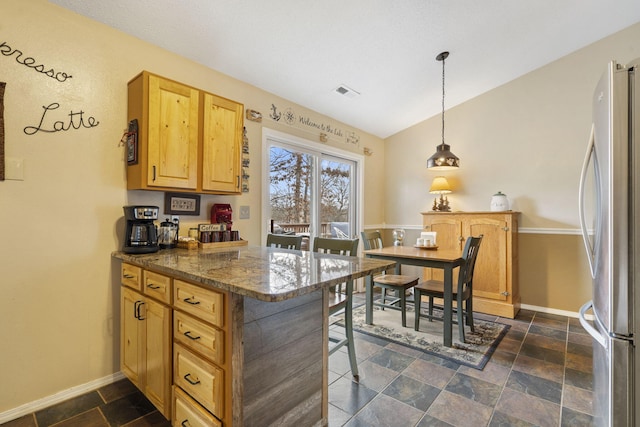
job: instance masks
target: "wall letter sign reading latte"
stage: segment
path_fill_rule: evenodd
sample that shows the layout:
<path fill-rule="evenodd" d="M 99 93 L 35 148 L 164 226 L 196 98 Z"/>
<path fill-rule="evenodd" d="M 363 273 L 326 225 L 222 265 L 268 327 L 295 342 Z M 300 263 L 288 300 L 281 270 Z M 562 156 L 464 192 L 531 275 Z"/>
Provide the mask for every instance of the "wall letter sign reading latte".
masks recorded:
<path fill-rule="evenodd" d="M 23 57 L 23 52 L 13 48 L 4 42 L 0 43 L 0 53 L 6 57 L 15 56 L 16 62 L 56 80 L 60 82 L 64 82 L 68 79 L 72 78 L 72 76 L 68 75 L 64 72 L 57 72 L 52 68 L 45 71 L 47 67 L 42 64 L 36 64 L 36 60 L 32 57 Z"/>
<path fill-rule="evenodd" d="M 47 115 L 48 111 L 58 109 L 61 105 L 58 103 L 52 103 L 47 106 L 43 106 L 44 111 L 41 117 L 40 122 L 37 126 L 28 126 L 23 129 L 24 133 L 28 135 L 33 135 L 40 131 L 49 133 L 72 130 L 72 128 L 76 130 L 82 127 L 87 128 L 92 128 L 98 126 L 99 122 L 92 116 L 87 117 L 85 122 L 84 112 L 82 111 L 76 112 L 72 111 L 68 114 L 69 118 L 68 122 L 59 121 L 55 121 L 48 129 L 44 119 Z"/>

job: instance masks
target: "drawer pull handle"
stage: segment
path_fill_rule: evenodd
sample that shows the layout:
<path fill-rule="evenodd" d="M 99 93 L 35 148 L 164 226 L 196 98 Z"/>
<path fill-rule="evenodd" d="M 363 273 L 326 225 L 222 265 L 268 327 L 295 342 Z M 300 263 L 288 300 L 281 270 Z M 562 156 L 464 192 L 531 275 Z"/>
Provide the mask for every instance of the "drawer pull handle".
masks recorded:
<path fill-rule="evenodd" d="M 194 385 L 200 384 L 200 380 L 197 380 L 197 379 L 194 381 L 190 378 L 191 374 L 189 373 L 185 375 L 184 374 L 184 379 L 191 384 Z"/>
<path fill-rule="evenodd" d="M 181 426 L 186 427 L 190 427 L 190 423 L 189 423 L 188 419 L 185 419 L 185 420 L 181 422 Z"/>
<path fill-rule="evenodd" d="M 190 298 L 185 298 L 184 301 L 185 302 L 192 305 L 197 305 L 201 302 L 194 299 L 196 297 L 188 297 Z"/>
<path fill-rule="evenodd" d="M 161 286 L 157 285 L 152 284 L 154 283 L 150 283 L 146 286 L 151 289 L 156 290 L 161 288 Z"/>
<path fill-rule="evenodd" d="M 197 340 L 201 338 L 200 336 L 193 336 L 191 333 L 191 331 L 188 331 L 183 334 L 188 338 L 192 340 Z"/>
<path fill-rule="evenodd" d="M 127 279 L 131 279 L 135 277 L 134 275 L 128 274 L 124 273 L 126 274 L 123 274 L 123 277 Z"/>

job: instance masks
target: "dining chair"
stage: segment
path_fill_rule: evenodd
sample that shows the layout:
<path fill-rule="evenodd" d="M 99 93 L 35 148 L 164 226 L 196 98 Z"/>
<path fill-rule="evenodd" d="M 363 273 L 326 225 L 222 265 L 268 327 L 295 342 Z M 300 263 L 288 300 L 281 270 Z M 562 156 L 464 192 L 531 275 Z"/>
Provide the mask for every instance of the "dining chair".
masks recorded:
<path fill-rule="evenodd" d="M 462 257 L 465 261 L 458 274 L 458 281 L 457 286 L 452 289 L 453 297 L 456 301 L 457 320 L 461 342 L 465 344 L 465 337 L 464 326 L 466 317 L 466 322 L 472 332 L 474 331 L 473 314 L 473 274 L 480 245 L 483 235 L 477 237 L 468 237 L 465 244 Z M 441 320 L 441 318 L 433 316 L 434 298 L 444 298 L 444 283 L 439 280 L 429 280 L 420 284 L 414 288 L 415 317 L 415 331 L 419 330 L 420 317 L 427 317 L 431 321 L 434 319 Z M 428 316 L 420 313 L 422 296 L 429 296 Z"/>
<path fill-rule="evenodd" d="M 290 249 L 300 250 L 301 248 L 303 237 L 302 235 L 290 235 L 276 234 L 268 233 L 267 238 L 266 246 L 271 247 Z"/>
<path fill-rule="evenodd" d="M 406 328 L 406 294 L 407 290 L 416 286 L 420 279 L 418 276 L 405 275 L 399 274 L 388 274 L 384 273 L 373 277 L 372 281 L 373 287 L 377 287 L 381 288 L 381 298 L 373 303 L 374 306 L 380 306 L 382 310 L 388 308 L 401 311 L 401 318 L 402 326 Z M 383 247 L 383 243 L 380 231 L 362 231 L 361 236 L 363 241 L 364 249 L 369 250 Z M 387 300 L 388 297 L 386 293 L 387 290 L 394 291 L 396 295 Z"/>
<path fill-rule="evenodd" d="M 329 289 L 329 317 L 334 316 L 340 312 L 344 312 L 344 317 L 345 337 L 337 337 L 329 334 L 329 341 L 333 344 L 329 350 L 329 355 L 334 353 L 343 346 L 347 346 L 350 365 L 353 377 L 357 382 L 359 378 L 355 349 L 355 344 L 353 334 L 353 317 L 352 313 L 353 305 L 353 281 L 350 280 L 345 283 L 345 292 L 338 292 L 335 286 Z M 313 244 L 313 250 L 314 252 L 353 256 L 357 256 L 358 239 L 340 239 L 315 237 Z"/>

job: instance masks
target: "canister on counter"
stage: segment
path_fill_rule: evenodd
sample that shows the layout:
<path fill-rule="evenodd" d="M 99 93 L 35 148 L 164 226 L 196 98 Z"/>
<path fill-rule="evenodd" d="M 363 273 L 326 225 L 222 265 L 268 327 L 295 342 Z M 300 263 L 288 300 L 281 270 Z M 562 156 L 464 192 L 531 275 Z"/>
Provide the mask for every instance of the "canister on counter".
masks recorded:
<path fill-rule="evenodd" d="M 201 232 L 200 233 L 200 242 L 204 243 L 208 243 L 211 242 L 212 231 L 203 231 Z"/>
<path fill-rule="evenodd" d="M 199 228 L 189 228 L 188 235 L 188 237 L 198 240 L 200 236 L 198 229 Z"/>

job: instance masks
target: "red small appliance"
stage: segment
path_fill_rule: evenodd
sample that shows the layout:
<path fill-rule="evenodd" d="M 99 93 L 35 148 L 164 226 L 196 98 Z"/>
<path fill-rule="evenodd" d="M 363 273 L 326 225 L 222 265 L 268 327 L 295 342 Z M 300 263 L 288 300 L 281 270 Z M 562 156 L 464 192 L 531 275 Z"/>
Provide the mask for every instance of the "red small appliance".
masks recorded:
<path fill-rule="evenodd" d="M 211 224 L 225 223 L 227 231 L 230 231 L 232 228 L 232 209 L 230 204 L 213 204 L 211 211 Z"/>

